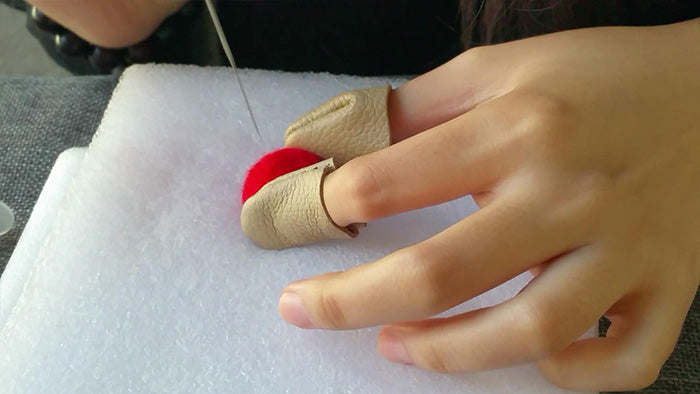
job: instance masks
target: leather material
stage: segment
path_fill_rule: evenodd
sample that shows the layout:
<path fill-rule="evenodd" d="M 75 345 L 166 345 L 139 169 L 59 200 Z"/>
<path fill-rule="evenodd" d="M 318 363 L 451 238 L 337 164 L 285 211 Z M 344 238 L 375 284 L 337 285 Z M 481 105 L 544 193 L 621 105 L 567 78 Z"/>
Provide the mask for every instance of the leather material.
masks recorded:
<path fill-rule="evenodd" d="M 281 249 L 308 244 L 328 239 L 349 239 L 357 236 L 358 232 L 357 226 L 353 225 L 342 228 L 333 223 L 326 211 L 322 195 L 322 188 L 324 177 L 335 169 L 334 160 L 328 159 L 323 161 L 276 178 L 264 186 L 244 203 L 241 214 L 241 222 L 243 230 L 256 244 L 267 249 Z"/>
<path fill-rule="evenodd" d="M 390 131 L 387 113 L 387 99 L 392 86 L 383 86 L 349 91 L 338 95 L 303 115 L 289 126 L 285 134 L 285 146 L 306 149 L 324 158 L 333 158 L 338 166 L 342 166 L 352 159 L 390 146 Z"/>
<path fill-rule="evenodd" d="M 350 91 L 338 95 L 305 114 L 290 125 L 285 134 L 285 147 L 301 148 L 312 152 L 326 160 L 290 173 L 270 181 L 244 203 L 241 214 L 241 221 L 244 232 L 261 247 L 268 249 L 281 249 L 309 244 L 328 239 L 346 239 L 356 237 L 362 224 L 351 225 L 344 228 L 337 226 L 328 215 L 322 196 L 322 187 L 324 176 L 356 157 L 382 149 L 390 145 L 390 131 L 387 113 L 387 99 L 392 86 L 383 86 Z"/>

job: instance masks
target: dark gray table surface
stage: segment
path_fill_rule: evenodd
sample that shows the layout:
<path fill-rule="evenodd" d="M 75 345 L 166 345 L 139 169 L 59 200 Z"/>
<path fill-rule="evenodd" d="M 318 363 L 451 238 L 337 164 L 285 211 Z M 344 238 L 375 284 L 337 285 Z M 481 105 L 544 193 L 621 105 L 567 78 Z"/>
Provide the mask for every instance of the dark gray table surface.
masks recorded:
<path fill-rule="evenodd" d="M 4 201 L 15 211 L 17 224 L 10 233 L 0 237 L 0 273 L 4 269 L 53 165 L 58 155 L 66 149 L 77 146 L 87 146 L 100 121 L 117 80 L 115 76 L 98 77 L 32 78 L 0 78 L 0 201 Z M 700 298 L 697 293 L 686 320 L 683 331 L 675 350 L 663 369 L 656 383 L 642 392 L 649 393 L 700 393 Z"/>

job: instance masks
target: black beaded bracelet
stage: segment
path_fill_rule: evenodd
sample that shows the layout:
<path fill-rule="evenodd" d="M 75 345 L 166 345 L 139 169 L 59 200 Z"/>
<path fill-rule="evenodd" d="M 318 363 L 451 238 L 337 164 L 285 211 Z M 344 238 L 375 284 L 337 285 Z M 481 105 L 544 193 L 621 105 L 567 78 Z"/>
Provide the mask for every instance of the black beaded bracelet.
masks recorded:
<path fill-rule="evenodd" d="M 223 63 L 209 25 L 203 1 L 199 0 L 191 0 L 177 12 L 165 19 L 150 37 L 132 46 L 117 49 L 100 47 L 87 42 L 53 20 L 34 6 L 27 6 L 27 28 L 40 42 L 48 54 L 59 64 L 75 74 L 107 74 L 121 71 L 124 67 L 134 64 L 154 62 L 177 63 L 207 65 L 219 65 Z M 207 47 L 208 42 L 212 43 Z"/>

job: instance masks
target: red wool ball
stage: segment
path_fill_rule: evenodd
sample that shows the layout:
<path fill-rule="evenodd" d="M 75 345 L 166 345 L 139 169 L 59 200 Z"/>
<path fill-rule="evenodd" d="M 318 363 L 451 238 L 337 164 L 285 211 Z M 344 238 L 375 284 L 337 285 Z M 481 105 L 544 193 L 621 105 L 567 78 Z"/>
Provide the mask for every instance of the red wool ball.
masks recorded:
<path fill-rule="evenodd" d="M 242 202 L 244 202 L 262 188 L 266 184 L 274 179 L 286 174 L 319 162 L 322 160 L 313 153 L 299 148 L 283 148 L 265 155 L 249 169 L 248 173 L 243 185 L 242 194 Z"/>

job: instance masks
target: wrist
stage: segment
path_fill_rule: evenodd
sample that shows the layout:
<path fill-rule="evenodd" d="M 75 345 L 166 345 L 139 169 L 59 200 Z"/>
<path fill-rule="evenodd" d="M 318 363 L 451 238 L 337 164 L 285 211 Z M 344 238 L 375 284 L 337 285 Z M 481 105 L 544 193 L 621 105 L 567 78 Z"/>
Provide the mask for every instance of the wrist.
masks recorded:
<path fill-rule="evenodd" d="M 187 0 L 119 0 L 73 1 L 32 0 L 28 2 L 56 22 L 85 40 L 95 45 L 106 48 L 122 48 L 138 43 L 150 35 L 167 16 L 175 12 L 183 6 Z"/>
<path fill-rule="evenodd" d="M 27 27 L 31 34 L 37 38 L 48 54 L 60 65 L 75 74 L 111 73 L 132 64 L 156 62 L 163 63 L 182 63 L 204 65 L 217 65 L 221 63 L 218 53 L 218 43 L 214 34 L 209 31 L 209 20 L 201 1 L 190 1 L 167 17 L 145 37 L 135 44 L 118 48 L 108 47 L 86 40 L 65 26 L 55 21 L 35 6 L 27 8 Z M 180 4 L 180 0 L 169 3 Z"/>

